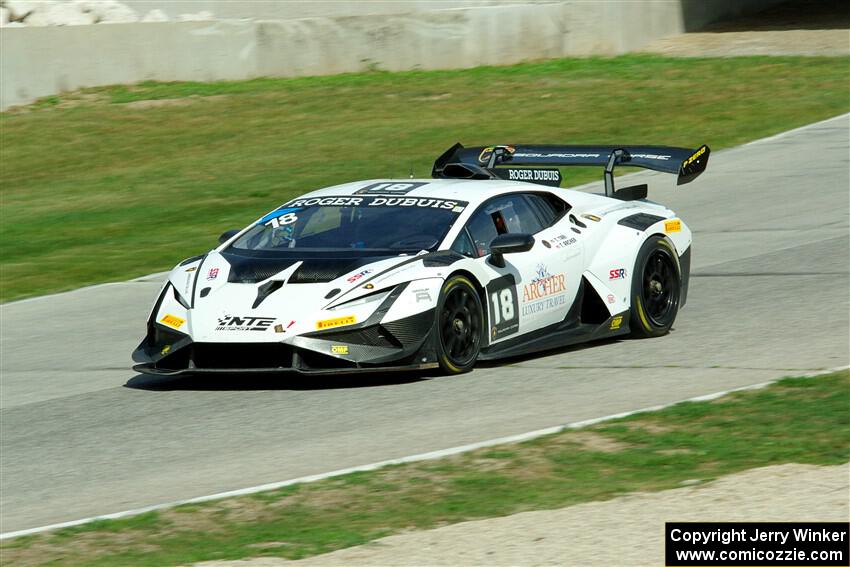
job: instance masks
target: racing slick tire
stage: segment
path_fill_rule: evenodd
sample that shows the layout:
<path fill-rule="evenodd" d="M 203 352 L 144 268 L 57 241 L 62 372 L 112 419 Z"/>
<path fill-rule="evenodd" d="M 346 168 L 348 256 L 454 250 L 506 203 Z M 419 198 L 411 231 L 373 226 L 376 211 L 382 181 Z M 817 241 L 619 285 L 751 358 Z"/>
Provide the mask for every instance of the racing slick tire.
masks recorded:
<path fill-rule="evenodd" d="M 480 350 L 483 325 L 483 310 L 479 294 L 470 279 L 462 275 L 456 275 L 447 279 L 441 289 L 436 312 L 434 332 L 436 336 L 437 357 L 441 370 L 447 374 L 458 374 L 470 371 L 474 366 Z"/>
<path fill-rule="evenodd" d="M 673 244 L 665 237 L 655 234 L 643 244 L 636 258 L 632 280 L 632 300 L 630 310 L 630 318 L 631 336 L 638 338 L 657 337 L 668 333 L 676 318 L 680 302 L 682 277 L 679 259 Z"/>

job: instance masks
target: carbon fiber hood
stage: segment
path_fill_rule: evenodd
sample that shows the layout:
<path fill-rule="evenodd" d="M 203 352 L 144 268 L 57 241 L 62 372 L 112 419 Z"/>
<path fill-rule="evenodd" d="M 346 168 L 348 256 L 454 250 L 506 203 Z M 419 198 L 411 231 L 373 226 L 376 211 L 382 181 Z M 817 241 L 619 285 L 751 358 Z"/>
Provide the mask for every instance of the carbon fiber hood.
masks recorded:
<path fill-rule="evenodd" d="M 228 251 L 220 254 L 230 266 L 230 270 L 227 281 L 233 283 L 258 283 L 279 273 L 296 263 L 300 263 L 297 269 L 287 278 L 287 283 L 293 284 L 302 283 L 323 283 L 330 282 L 360 267 L 392 258 L 398 258 L 398 255 L 355 250 L 343 252 L 309 252 L 297 251 L 271 254 L 248 251 L 240 252 Z M 407 258 L 402 257 L 402 262 Z"/>

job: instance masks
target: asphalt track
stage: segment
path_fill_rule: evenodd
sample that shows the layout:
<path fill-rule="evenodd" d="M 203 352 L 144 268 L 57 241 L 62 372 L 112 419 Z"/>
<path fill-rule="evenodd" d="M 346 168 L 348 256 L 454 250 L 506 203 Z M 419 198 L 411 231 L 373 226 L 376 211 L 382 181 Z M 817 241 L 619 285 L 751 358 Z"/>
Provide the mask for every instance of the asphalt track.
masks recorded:
<path fill-rule="evenodd" d="M 690 185 L 675 189 L 669 175 L 647 173 L 651 197 L 676 209 L 694 230 L 692 279 L 688 302 L 670 336 L 652 340 L 603 342 L 480 367 L 462 378 L 403 375 L 312 380 L 302 378 L 180 379 L 140 377 L 129 370 L 129 354 L 143 333 L 146 313 L 160 283 L 155 279 L 100 286 L 0 306 L 0 532 L 8 532 L 402 457 L 665 403 L 796 374 L 845 365 L 850 361 L 850 115 L 843 116 L 711 156 L 708 172 Z"/>

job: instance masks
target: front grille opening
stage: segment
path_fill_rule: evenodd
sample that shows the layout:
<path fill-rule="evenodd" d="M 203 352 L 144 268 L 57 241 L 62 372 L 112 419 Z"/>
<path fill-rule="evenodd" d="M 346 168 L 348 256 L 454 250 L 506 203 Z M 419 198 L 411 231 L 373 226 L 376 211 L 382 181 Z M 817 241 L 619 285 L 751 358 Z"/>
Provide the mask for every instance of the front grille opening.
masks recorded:
<path fill-rule="evenodd" d="M 156 367 L 166 370 L 182 370 L 188 368 L 190 360 L 191 348 L 183 348 L 167 355 L 156 363 Z"/>
<path fill-rule="evenodd" d="M 306 370 L 313 369 L 350 369 L 357 368 L 357 364 L 352 361 L 338 358 L 311 351 L 303 350 L 299 350 L 297 354 L 300 362 L 299 367 Z"/>
<path fill-rule="evenodd" d="M 434 317 L 434 310 L 428 310 L 412 316 L 383 324 L 382 326 L 390 335 L 395 340 L 404 345 L 416 344 L 424 339 L 428 334 L 433 325 Z"/>
<path fill-rule="evenodd" d="M 358 264 L 358 262 L 352 262 L 336 260 L 324 261 L 305 260 L 287 281 L 291 284 L 308 283 L 324 283 L 332 281 L 354 269 Z"/>
<path fill-rule="evenodd" d="M 267 279 L 275 275 L 293 264 L 296 260 L 290 259 L 244 258 L 236 256 L 228 256 L 227 259 L 231 265 L 228 282 L 235 283 L 257 283 Z"/>
<path fill-rule="evenodd" d="M 580 319 L 582 324 L 600 324 L 606 321 L 610 316 L 608 308 L 592 286 L 583 278 L 582 283 L 583 283 L 584 295 L 582 303 Z"/>
<path fill-rule="evenodd" d="M 183 339 L 186 335 L 177 332 L 171 331 L 158 324 L 152 324 L 147 337 L 149 346 L 154 347 L 159 346 L 172 345 Z"/>
<path fill-rule="evenodd" d="M 317 337 L 323 340 L 336 342 L 380 347 L 391 348 L 401 348 L 402 344 L 385 329 L 379 325 L 375 325 L 366 328 L 344 331 L 328 333 L 323 333 Z"/>
<path fill-rule="evenodd" d="M 258 344 L 194 343 L 192 347 L 192 360 L 196 368 L 203 369 L 264 369 L 275 368 L 288 369 L 292 367 L 292 347 L 280 343 Z"/>

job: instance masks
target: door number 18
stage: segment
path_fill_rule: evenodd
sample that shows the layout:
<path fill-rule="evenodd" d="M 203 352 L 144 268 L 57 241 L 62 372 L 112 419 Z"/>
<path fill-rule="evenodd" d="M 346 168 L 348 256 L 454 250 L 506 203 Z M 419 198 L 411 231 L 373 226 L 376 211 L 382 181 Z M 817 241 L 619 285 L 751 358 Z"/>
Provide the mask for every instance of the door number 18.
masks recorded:
<path fill-rule="evenodd" d="M 503 321 L 510 321 L 516 316 L 513 296 L 510 289 L 505 288 L 500 291 L 491 293 L 490 299 L 493 307 L 492 311 L 494 319 L 493 324 L 497 325 Z"/>

